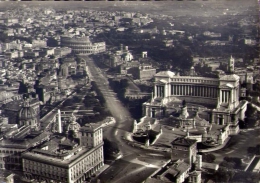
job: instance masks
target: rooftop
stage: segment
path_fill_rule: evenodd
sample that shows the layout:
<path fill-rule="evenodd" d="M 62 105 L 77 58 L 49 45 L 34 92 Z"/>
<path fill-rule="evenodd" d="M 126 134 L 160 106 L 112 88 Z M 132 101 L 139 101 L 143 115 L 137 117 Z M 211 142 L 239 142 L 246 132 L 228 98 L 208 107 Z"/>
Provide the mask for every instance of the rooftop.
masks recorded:
<path fill-rule="evenodd" d="M 176 145 L 187 146 L 189 147 L 193 145 L 197 142 L 196 140 L 184 138 L 183 137 L 179 137 L 177 138 L 171 142 L 172 145 Z"/>
<path fill-rule="evenodd" d="M 240 77 L 238 75 L 232 74 L 233 75 L 228 75 L 220 76 L 220 78 L 218 79 L 223 80 L 228 80 L 235 81 L 239 80 Z"/>
<path fill-rule="evenodd" d="M 159 76 L 160 77 L 171 77 L 175 76 L 175 73 L 170 71 L 162 71 L 157 73 L 156 72 L 155 77 Z"/>
<path fill-rule="evenodd" d="M 90 153 L 94 150 L 97 149 L 90 148 L 84 147 L 86 146 L 80 146 L 80 145 L 71 150 L 58 148 L 55 149 L 58 150 L 58 149 L 61 151 L 55 151 L 57 152 L 52 151 L 52 152 L 48 150 L 38 149 L 31 152 L 26 152 L 22 154 L 22 157 L 26 159 L 34 160 L 38 162 L 41 162 L 46 164 L 50 164 L 55 166 L 66 167 L 64 168 L 68 167 L 84 158 L 85 156 L 86 155 Z M 100 146 L 102 145 L 104 144 L 100 144 Z M 54 149 L 56 148 L 51 148 Z"/>
<path fill-rule="evenodd" d="M 83 125 L 80 129 L 80 131 L 95 131 L 99 129 L 100 127 L 101 129 L 101 124 L 99 123 L 87 123 L 87 125 L 86 123 L 84 127 Z"/>

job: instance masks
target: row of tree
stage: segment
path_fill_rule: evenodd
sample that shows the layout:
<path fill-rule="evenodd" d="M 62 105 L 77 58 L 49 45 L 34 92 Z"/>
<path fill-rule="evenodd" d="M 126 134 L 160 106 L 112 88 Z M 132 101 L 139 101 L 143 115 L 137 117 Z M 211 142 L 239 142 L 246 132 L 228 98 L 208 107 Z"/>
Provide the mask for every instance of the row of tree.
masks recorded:
<path fill-rule="evenodd" d="M 96 92 L 97 96 L 96 97 L 99 101 L 102 107 L 103 106 L 104 107 L 106 102 L 104 97 L 102 93 L 98 87 L 95 81 L 91 81 L 91 87 L 92 85 L 91 90 Z"/>
<path fill-rule="evenodd" d="M 260 174 L 255 172 L 251 172 L 237 171 L 227 168 L 221 167 L 213 174 L 213 177 L 212 177 L 215 182 L 235 182 L 252 183 L 258 183 L 260 179 Z"/>

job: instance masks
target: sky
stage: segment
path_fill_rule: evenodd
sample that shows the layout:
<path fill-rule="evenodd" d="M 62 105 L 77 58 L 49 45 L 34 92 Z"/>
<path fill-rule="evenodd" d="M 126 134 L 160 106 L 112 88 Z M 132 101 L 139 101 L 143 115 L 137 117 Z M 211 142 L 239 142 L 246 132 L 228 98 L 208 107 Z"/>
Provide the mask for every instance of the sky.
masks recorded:
<path fill-rule="evenodd" d="M 47 1 L 29 2 L 0 2 L 0 9 L 8 9 L 23 5 L 26 5 L 30 7 L 36 6 L 39 7 L 52 7 L 56 9 L 76 9 L 81 8 L 101 10 L 116 11 L 125 11 L 147 13 L 173 15 L 171 16 L 178 15 L 182 16 L 185 15 L 191 15 L 205 16 L 205 12 L 213 16 L 216 15 L 221 14 L 225 11 L 241 12 L 247 10 L 248 7 L 254 7 L 255 9 L 254 13 L 258 12 L 258 0 L 211 0 L 205 1 L 199 0 L 193 1 L 189 1 L 184 1 L 147 1 L 119 1 L 109 2 L 103 1 L 81 2 L 70 1 L 62 2 Z"/>

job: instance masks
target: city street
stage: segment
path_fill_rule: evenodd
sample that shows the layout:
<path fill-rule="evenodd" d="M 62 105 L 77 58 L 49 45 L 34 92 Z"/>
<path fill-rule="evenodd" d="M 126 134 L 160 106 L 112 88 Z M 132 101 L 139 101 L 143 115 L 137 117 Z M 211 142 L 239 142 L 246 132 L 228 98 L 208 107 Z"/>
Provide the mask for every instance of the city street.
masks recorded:
<path fill-rule="evenodd" d="M 106 100 L 106 104 L 114 118 L 116 119 L 116 125 L 108 127 L 104 129 L 104 137 L 108 139 L 114 143 L 118 144 L 122 157 L 121 159 L 117 160 L 106 170 L 98 177 L 101 182 L 115 182 L 120 183 L 127 182 L 131 181 L 136 183 L 141 182 L 159 167 L 161 167 L 168 159 L 164 157 L 163 152 L 160 155 L 160 152 L 153 152 L 150 150 L 139 149 L 135 147 L 128 145 L 124 139 L 132 130 L 132 124 L 134 120 L 131 117 L 129 112 L 122 104 L 117 98 L 115 93 L 111 90 L 108 84 L 107 78 L 103 74 L 101 70 L 95 65 L 93 61 L 89 58 L 81 57 L 86 60 L 86 64 L 89 68 L 90 74 L 90 79 L 96 82 L 99 88 L 102 92 Z"/>

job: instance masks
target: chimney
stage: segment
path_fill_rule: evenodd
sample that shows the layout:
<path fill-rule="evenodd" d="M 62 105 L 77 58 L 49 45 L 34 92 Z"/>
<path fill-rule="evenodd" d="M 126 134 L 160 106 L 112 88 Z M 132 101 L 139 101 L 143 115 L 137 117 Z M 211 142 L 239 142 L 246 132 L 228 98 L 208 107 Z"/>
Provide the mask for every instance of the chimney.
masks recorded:
<path fill-rule="evenodd" d="M 125 46 L 125 51 L 128 51 L 128 46 Z"/>
<path fill-rule="evenodd" d="M 123 44 L 120 44 L 120 50 L 123 51 Z"/>

